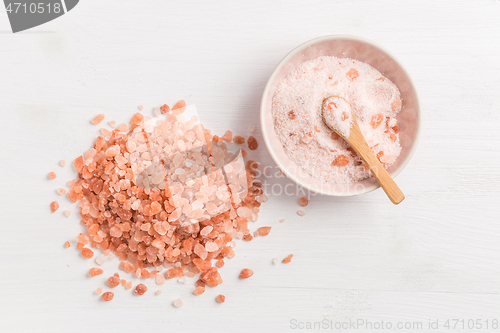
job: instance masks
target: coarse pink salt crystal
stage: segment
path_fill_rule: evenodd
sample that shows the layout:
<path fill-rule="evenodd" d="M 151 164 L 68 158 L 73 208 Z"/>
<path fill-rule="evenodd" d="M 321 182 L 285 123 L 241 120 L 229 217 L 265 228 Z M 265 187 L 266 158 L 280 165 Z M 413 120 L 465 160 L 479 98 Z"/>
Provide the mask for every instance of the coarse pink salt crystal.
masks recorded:
<path fill-rule="evenodd" d="M 68 248 L 71 246 L 69 241 L 66 241 L 64 244 L 65 247 Z"/>
<path fill-rule="evenodd" d="M 245 143 L 245 138 L 244 138 L 241 136 L 235 136 L 234 138 L 234 142 L 239 145 L 240 145 Z"/>
<path fill-rule="evenodd" d="M 61 167 L 65 167 L 66 165 L 66 161 L 64 160 L 60 160 L 59 164 Z"/>
<path fill-rule="evenodd" d="M 155 281 L 157 285 L 162 285 L 166 282 L 165 277 L 161 274 L 156 274 Z"/>
<path fill-rule="evenodd" d="M 303 207 L 306 207 L 308 205 L 309 201 L 307 197 L 301 197 L 299 200 L 299 205 Z"/>
<path fill-rule="evenodd" d="M 170 111 L 170 107 L 166 104 L 165 104 L 161 106 L 160 109 L 161 113 L 164 114 L 165 114 Z"/>
<path fill-rule="evenodd" d="M 144 108 L 144 106 L 143 105 L 139 105 L 138 108 L 138 109 L 142 111 Z"/>
<path fill-rule="evenodd" d="M 299 216 L 303 216 L 307 213 L 303 210 L 298 210 L 297 213 Z"/>
<path fill-rule="evenodd" d="M 134 294 L 140 296 L 144 294 L 148 289 L 144 284 L 138 284 L 134 290 Z"/>
<path fill-rule="evenodd" d="M 83 248 L 81 251 L 81 255 L 85 258 L 87 259 L 91 259 L 93 257 L 94 253 L 91 249 L 87 248 Z"/>
<path fill-rule="evenodd" d="M 113 145 L 108 148 L 105 153 L 108 156 L 113 157 L 118 155 L 119 153 L 120 155 L 120 146 L 118 145 Z"/>
<path fill-rule="evenodd" d="M 103 274 L 103 270 L 99 268 L 91 268 L 89 271 L 89 276 L 91 277 L 95 277 L 95 276 Z"/>
<path fill-rule="evenodd" d="M 247 141 L 248 147 L 251 150 L 256 150 L 258 147 L 258 143 L 255 137 L 251 136 L 250 136 Z"/>
<path fill-rule="evenodd" d="M 121 124 L 117 127 L 118 131 L 123 132 L 128 132 L 129 128 L 127 124 L 123 123 Z"/>
<path fill-rule="evenodd" d="M 292 259 L 293 255 L 294 254 L 289 254 L 288 256 L 283 259 L 283 263 L 290 263 Z"/>
<path fill-rule="evenodd" d="M 51 211 L 53 213 L 58 210 L 59 206 L 58 202 L 56 201 L 52 201 L 50 205 Z"/>
<path fill-rule="evenodd" d="M 103 301 L 111 301 L 114 297 L 114 293 L 112 292 L 105 292 L 101 297 Z"/>
<path fill-rule="evenodd" d="M 49 172 L 48 177 L 50 179 L 55 179 L 57 176 L 55 172 Z"/>
<path fill-rule="evenodd" d="M 134 125 L 138 125 L 143 121 L 144 117 L 141 113 L 136 113 L 131 119 L 131 123 Z"/>
<path fill-rule="evenodd" d="M 100 123 L 105 117 L 105 115 L 104 114 L 100 114 L 96 116 L 92 119 L 91 123 L 94 125 L 96 125 Z"/>
<path fill-rule="evenodd" d="M 222 139 L 228 142 L 231 142 L 232 141 L 232 137 L 233 135 L 232 131 L 228 130 L 222 137 Z"/>
<path fill-rule="evenodd" d="M 173 306 L 177 308 L 179 308 L 183 306 L 184 304 L 182 299 L 177 299 L 173 301 Z"/>
<path fill-rule="evenodd" d="M 65 210 L 64 213 L 65 216 L 68 217 L 71 215 L 71 210 Z"/>
<path fill-rule="evenodd" d="M 108 122 L 108 123 L 110 127 L 114 129 L 116 126 L 116 121 L 112 121 L 114 120 Z"/>
<path fill-rule="evenodd" d="M 157 290 L 155 293 L 157 295 L 159 295 L 163 292 L 161 290 Z"/>
<path fill-rule="evenodd" d="M 56 192 L 58 195 L 62 195 L 66 194 L 66 190 L 62 188 L 58 188 L 56 191 Z"/>
<path fill-rule="evenodd" d="M 285 219 L 280 219 L 279 222 L 281 223 L 285 222 Z"/>
<path fill-rule="evenodd" d="M 251 126 L 249 129 L 250 132 L 254 132 L 255 130 L 255 126 Z"/>
<path fill-rule="evenodd" d="M 253 270 L 249 269 L 243 269 L 240 273 L 239 277 L 242 279 L 246 279 L 252 276 L 253 276 L 254 273 Z"/>
<path fill-rule="evenodd" d="M 205 291 L 205 286 L 197 286 L 193 292 L 196 295 L 200 295 L 204 293 Z"/>
<path fill-rule="evenodd" d="M 120 278 L 116 276 L 112 276 L 107 279 L 107 281 L 108 285 L 112 288 L 114 288 L 120 285 Z"/>
<path fill-rule="evenodd" d="M 183 100 L 181 100 L 175 104 L 172 108 L 172 112 L 177 111 L 175 114 L 178 114 L 183 113 L 186 107 L 186 102 Z"/>
<path fill-rule="evenodd" d="M 102 292 L 102 288 L 100 287 L 96 289 L 95 294 L 100 295 Z"/>
<path fill-rule="evenodd" d="M 132 287 L 132 282 L 130 281 L 129 280 L 125 286 L 126 289 L 130 290 Z"/>
<path fill-rule="evenodd" d="M 196 243 L 194 247 L 194 253 L 199 256 L 202 260 L 205 260 L 207 258 L 208 252 L 204 246 L 198 243 Z"/>
<path fill-rule="evenodd" d="M 216 301 L 219 303 L 224 303 L 225 301 L 225 296 L 221 294 L 220 293 L 217 297 L 216 295 Z"/>
<path fill-rule="evenodd" d="M 271 231 L 271 227 L 269 226 L 266 226 L 258 228 L 258 232 L 259 236 L 267 236 L 270 232 Z"/>
<path fill-rule="evenodd" d="M 82 233 L 80 233 L 76 238 L 77 241 L 82 244 L 85 245 L 89 243 L 89 237 Z"/>

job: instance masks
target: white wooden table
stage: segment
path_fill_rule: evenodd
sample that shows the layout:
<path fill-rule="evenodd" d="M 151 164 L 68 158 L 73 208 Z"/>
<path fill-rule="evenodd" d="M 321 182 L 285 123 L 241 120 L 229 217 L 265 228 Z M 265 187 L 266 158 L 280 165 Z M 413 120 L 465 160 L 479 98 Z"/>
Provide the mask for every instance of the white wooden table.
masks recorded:
<path fill-rule="evenodd" d="M 0 98 L 2 126 L 0 133 L 0 223 L 2 240 L 0 244 L 0 332 L 132 332 L 132 328 L 144 332 L 290 332 L 338 331 L 335 325 L 344 325 L 343 331 L 384 331 L 390 321 L 393 331 L 446 332 L 452 331 L 491 332 L 500 330 L 500 147 L 500 1 L 260 1 L 152 1 L 86 0 L 61 18 L 23 33 L 11 34 L 6 12 L 0 9 Z M 271 235 L 248 242 L 238 242 L 235 256 L 222 270 L 224 284 L 198 297 L 192 295 L 193 286 L 170 281 L 159 288 L 149 281 L 150 292 L 139 298 L 120 288 L 111 303 L 101 302 L 92 292 L 117 270 L 118 260 L 104 264 L 106 274 L 90 280 L 85 273 L 96 263 L 80 258 L 74 248 L 74 238 L 82 229 L 73 204 L 60 198 L 61 210 L 51 215 L 48 203 L 58 198 L 54 190 L 75 175 L 71 169 L 58 167 L 59 159 L 71 160 L 91 145 L 99 129 L 88 122 L 96 113 L 105 113 L 108 120 L 127 121 L 142 103 L 146 113 L 161 102 L 172 104 L 181 98 L 197 106 L 204 125 L 221 135 L 227 128 L 245 136 L 253 124 L 261 144 L 254 158 L 266 165 L 273 165 L 261 139 L 258 118 L 260 99 L 265 82 L 280 59 L 296 45 L 319 36 L 338 33 L 359 35 L 383 45 L 400 59 L 415 79 L 421 100 L 423 119 L 421 137 L 415 156 L 397 179 L 407 198 L 398 208 L 390 203 L 381 190 L 356 198 L 313 197 L 304 217 L 296 215 L 298 196 L 271 196 L 255 226 L 272 225 Z M 256 272 L 250 280 L 238 280 L 238 271 L 249 266 Z M 272 258 L 295 254 L 291 264 L 272 265 Z M 226 304 L 219 305 L 213 300 L 218 293 L 226 295 Z M 177 297 L 186 303 L 180 310 L 170 306 Z M 53 182 L 45 178 L 52 169 L 59 175 Z M 64 208 L 75 211 L 69 219 L 61 215 Z M 439 329 L 429 330 L 429 322 L 438 320 Z M 63 249 L 65 240 L 73 240 L 72 249 Z M 320 321 L 323 327 L 306 328 Z M 349 320 L 361 325 L 347 327 Z M 158 296 L 153 294 L 157 288 L 164 292 Z M 398 330 L 397 324 L 412 328 Z"/>

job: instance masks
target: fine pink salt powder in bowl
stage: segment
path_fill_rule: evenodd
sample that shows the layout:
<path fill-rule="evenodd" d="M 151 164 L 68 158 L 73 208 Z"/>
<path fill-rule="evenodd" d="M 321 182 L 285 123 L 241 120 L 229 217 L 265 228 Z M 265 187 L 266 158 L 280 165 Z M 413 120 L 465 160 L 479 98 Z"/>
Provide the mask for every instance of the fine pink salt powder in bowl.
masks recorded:
<path fill-rule="evenodd" d="M 282 171 L 290 178 L 300 185 L 310 190 L 321 194 L 335 196 L 351 196 L 370 192 L 380 187 L 373 176 L 351 184 L 327 183 L 311 176 L 295 164 L 288 156 L 275 131 L 272 107 L 274 94 L 281 81 L 301 64 L 305 62 L 323 56 L 332 56 L 340 58 L 349 58 L 369 64 L 394 83 L 401 93 L 402 107 L 396 117 L 399 130 L 399 143 L 401 147 L 401 152 L 397 158 L 387 170 L 393 178 L 404 168 L 409 161 L 417 145 L 420 125 L 420 111 L 417 93 L 413 82 L 409 75 L 400 62 L 391 55 L 388 51 L 368 40 L 353 36 L 335 35 L 321 37 L 307 42 L 292 50 L 278 65 L 272 74 L 265 88 L 261 103 L 261 124 L 264 141 L 272 157 Z"/>

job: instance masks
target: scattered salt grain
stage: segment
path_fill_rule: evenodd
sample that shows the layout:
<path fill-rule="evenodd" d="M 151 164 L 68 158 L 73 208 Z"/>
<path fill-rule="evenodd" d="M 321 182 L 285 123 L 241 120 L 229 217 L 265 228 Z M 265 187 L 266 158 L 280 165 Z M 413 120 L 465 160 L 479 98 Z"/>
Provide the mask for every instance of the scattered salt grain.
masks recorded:
<path fill-rule="evenodd" d="M 64 213 L 65 216 L 68 217 L 71 215 L 71 210 L 65 210 Z"/>
<path fill-rule="evenodd" d="M 87 259 L 91 259 L 93 257 L 94 253 L 91 249 L 87 248 L 83 248 L 81 251 L 81 255 L 85 258 Z"/>
<path fill-rule="evenodd" d="M 161 274 L 157 274 L 155 278 L 155 281 L 157 285 L 163 285 L 165 282 L 165 277 Z"/>
<path fill-rule="evenodd" d="M 159 295 L 163 292 L 161 290 L 157 290 L 155 293 L 157 295 Z"/>
<path fill-rule="evenodd" d="M 301 197 L 299 200 L 299 205 L 303 207 L 306 207 L 308 205 L 309 201 L 307 197 Z"/>
<path fill-rule="evenodd" d="M 114 297 L 114 293 L 112 292 L 105 292 L 101 297 L 103 301 L 111 301 Z"/>
<path fill-rule="evenodd" d="M 93 277 L 103 274 L 103 270 L 99 268 L 91 268 L 88 273 L 90 277 Z"/>
<path fill-rule="evenodd" d="M 68 248 L 71 246 L 69 241 L 66 241 L 64 244 L 65 247 Z"/>
<path fill-rule="evenodd" d="M 182 299 L 177 299 L 173 301 L 173 306 L 177 308 L 179 308 L 183 306 L 184 304 Z"/>
<path fill-rule="evenodd" d="M 116 276 L 112 276 L 107 279 L 107 284 L 112 288 L 114 288 L 120 285 L 120 278 Z"/>
<path fill-rule="evenodd" d="M 62 195 L 66 194 L 66 190 L 63 188 L 58 188 L 56 191 L 56 192 L 58 195 Z"/>
<path fill-rule="evenodd" d="M 250 132 L 254 132 L 255 130 L 255 126 L 251 126 L 249 129 Z"/>
<path fill-rule="evenodd" d="M 284 258 L 282 262 L 285 263 L 290 263 L 292 259 L 293 255 L 294 254 L 289 254 L 288 256 Z"/>
<path fill-rule="evenodd" d="M 59 205 L 57 201 L 53 201 L 52 203 L 51 201 L 50 208 L 52 213 L 53 213 L 58 210 L 59 206 Z"/>
<path fill-rule="evenodd" d="M 103 254 L 99 254 L 96 258 L 95 260 L 96 264 L 101 265 L 102 265 L 108 260 L 108 256 L 107 256 Z"/>
<path fill-rule="evenodd" d="M 217 297 L 216 295 L 216 301 L 219 303 L 224 303 L 225 301 L 225 296 L 221 294 L 220 293 Z"/>
<path fill-rule="evenodd" d="M 161 113 L 164 114 L 168 113 L 170 111 L 170 107 L 166 104 L 165 104 L 161 106 L 160 109 Z"/>
<path fill-rule="evenodd" d="M 95 294 L 100 295 L 102 292 L 102 288 L 100 287 L 96 289 Z"/>
<path fill-rule="evenodd" d="M 105 115 L 104 114 L 100 114 L 96 116 L 92 119 L 91 123 L 94 125 L 96 125 L 100 123 L 105 117 Z"/>
<path fill-rule="evenodd" d="M 240 273 L 239 277 L 242 279 L 246 279 L 252 276 L 255 273 L 250 269 L 243 269 Z"/>
<path fill-rule="evenodd" d="M 279 263 L 279 258 L 273 258 L 272 263 L 275 265 Z"/>
<path fill-rule="evenodd" d="M 303 210 L 298 210 L 297 213 L 299 216 L 303 216 L 307 213 Z"/>
<path fill-rule="evenodd" d="M 138 284 L 134 290 L 134 294 L 140 296 L 144 294 L 147 290 L 148 288 L 143 284 Z"/>
<path fill-rule="evenodd" d="M 139 105 L 138 108 L 138 109 L 142 111 L 144 108 L 144 106 L 143 105 Z"/>
<path fill-rule="evenodd" d="M 239 145 L 244 144 L 245 142 L 245 138 L 244 138 L 240 136 L 235 136 L 234 139 L 234 143 L 238 144 Z"/>
<path fill-rule="evenodd" d="M 279 222 L 281 223 L 285 222 L 285 219 L 280 219 Z"/>
<path fill-rule="evenodd" d="M 267 236 L 270 232 L 271 231 L 271 227 L 269 226 L 266 226 L 258 228 L 258 232 L 259 236 Z"/>
<path fill-rule="evenodd" d="M 250 136 L 247 141 L 248 147 L 251 150 L 256 150 L 258 147 L 258 143 L 255 137 L 251 136 Z"/>
<path fill-rule="evenodd" d="M 49 172 L 48 177 L 50 179 L 55 179 L 57 176 L 55 172 Z"/>
<path fill-rule="evenodd" d="M 59 164 L 61 167 L 65 167 L 66 165 L 66 161 L 64 160 L 60 160 Z"/>
<path fill-rule="evenodd" d="M 114 129 L 116 126 L 116 121 L 112 121 L 114 120 L 108 122 L 108 123 L 110 127 Z"/>
<path fill-rule="evenodd" d="M 178 283 L 186 284 L 188 281 L 186 277 L 185 276 L 178 279 L 177 280 Z"/>

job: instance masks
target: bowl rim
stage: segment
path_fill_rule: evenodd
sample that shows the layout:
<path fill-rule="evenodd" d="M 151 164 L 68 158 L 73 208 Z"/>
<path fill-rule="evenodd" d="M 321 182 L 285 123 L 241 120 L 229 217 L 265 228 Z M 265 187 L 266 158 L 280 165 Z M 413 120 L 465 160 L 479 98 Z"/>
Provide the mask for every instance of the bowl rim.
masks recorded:
<path fill-rule="evenodd" d="M 312 39 L 301 44 L 290 51 L 278 64 L 273 71 L 266 84 L 264 90 L 261 100 L 260 111 L 260 117 L 261 127 L 265 127 L 265 120 L 264 101 L 268 98 L 270 87 L 280 69 L 296 54 L 306 48 L 314 44 L 325 41 L 342 39 L 355 41 L 367 44 L 380 50 L 390 57 L 401 69 L 406 76 L 415 95 L 417 110 L 415 138 L 408 154 L 406 158 L 397 169 L 390 174 L 393 179 L 404 169 L 411 159 L 418 145 L 421 127 L 421 111 L 419 98 L 415 83 L 410 74 L 399 60 L 384 47 L 370 40 L 358 36 L 342 34 L 336 34 L 334 35 L 326 35 Z M 320 189 L 314 188 L 291 175 L 288 171 L 288 168 L 281 163 L 276 157 L 266 130 L 262 130 L 264 142 L 273 160 L 284 174 L 290 179 L 301 186 L 313 192 L 324 195 L 342 197 L 354 196 L 369 193 L 381 187 L 378 183 L 371 186 L 365 186 L 362 190 L 358 189 L 348 193 L 344 191 L 339 192 L 327 192 Z"/>

